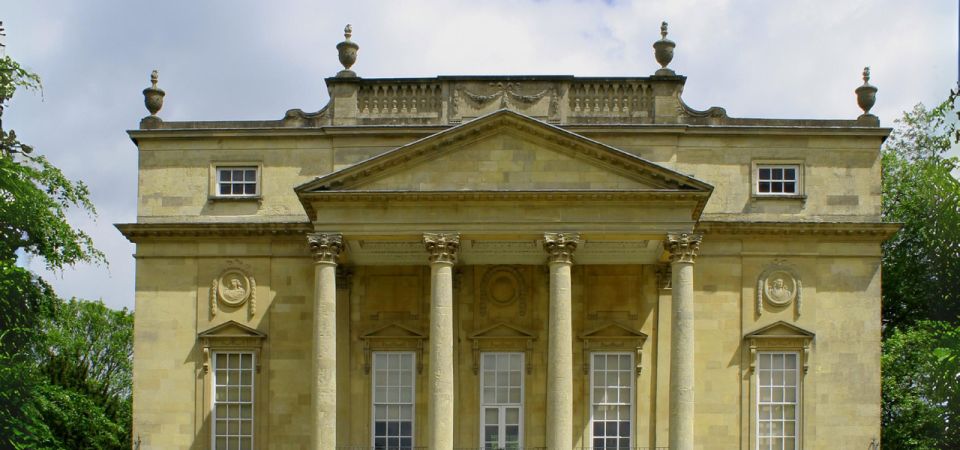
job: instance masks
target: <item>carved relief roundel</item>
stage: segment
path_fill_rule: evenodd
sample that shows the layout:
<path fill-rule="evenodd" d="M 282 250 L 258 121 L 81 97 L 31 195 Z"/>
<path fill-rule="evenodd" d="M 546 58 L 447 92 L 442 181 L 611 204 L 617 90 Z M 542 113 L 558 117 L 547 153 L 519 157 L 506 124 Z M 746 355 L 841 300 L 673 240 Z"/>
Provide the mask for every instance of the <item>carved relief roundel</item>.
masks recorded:
<path fill-rule="evenodd" d="M 225 304 L 231 306 L 240 306 L 250 297 L 252 289 L 251 280 L 245 273 L 237 269 L 228 269 L 221 274 L 217 281 L 217 289 L 219 300 Z"/>
<path fill-rule="evenodd" d="M 797 281 L 790 273 L 781 270 L 770 273 L 763 281 L 763 291 L 768 301 L 773 304 L 781 306 L 789 304 L 796 298 L 798 290 Z"/>

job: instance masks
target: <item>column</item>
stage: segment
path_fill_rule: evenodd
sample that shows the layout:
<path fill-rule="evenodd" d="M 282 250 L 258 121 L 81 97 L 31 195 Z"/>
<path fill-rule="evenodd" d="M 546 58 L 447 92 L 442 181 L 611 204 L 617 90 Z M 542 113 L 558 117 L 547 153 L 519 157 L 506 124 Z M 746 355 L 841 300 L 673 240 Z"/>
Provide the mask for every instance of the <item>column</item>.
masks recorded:
<path fill-rule="evenodd" d="M 425 233 L 422 238 L 429 255 L 431 271 L 431 295 L 430 314 L 429 359 L 428 438 L 428 450 L 452 450 L 454 440 L 454 400 L 453 319 L 453 279 L 452 272 L 459 248 L 459 234 Z"/>
<path fill-rule="evenodd" d="M 695 358 L 694 325 L 693 265 L 698 252 L 702 236 L 698 234 L 678 233 L 680 234 L 668 234 L 666 244 L 671 259 L 672 309 L 670 368 L 669 445 L 670 450 L 692 450 L 694 446 L 694 362 Z"/>
<path fill-rule="evenodd" d="M 312 357 L 311 438 L 312 448 L 316 450 L 332 449 L 336 447 L 336 390 L 336 273 L 337 259 L 342 247 L 342 234 L 310 233 L 307 237 L 309 246 L 314 259 L 314 291 Z"/>
<path fill-rule="evenodd" d="M 547 409 L 546 413 L 547 427 L 546 443 L 549 450 L 564 450 L 572 448 L 573 428 L 573 381 L 572 312 L 571 307 L 572 295 L 571 267 L 573 262 L 572 255 L 580 242 L 579 235 L 575 233 L 544 233 L 544 247 L 548 254 L 549 278 L 550 289 L 549 294 L 548 348 L 547 367 Z"/>

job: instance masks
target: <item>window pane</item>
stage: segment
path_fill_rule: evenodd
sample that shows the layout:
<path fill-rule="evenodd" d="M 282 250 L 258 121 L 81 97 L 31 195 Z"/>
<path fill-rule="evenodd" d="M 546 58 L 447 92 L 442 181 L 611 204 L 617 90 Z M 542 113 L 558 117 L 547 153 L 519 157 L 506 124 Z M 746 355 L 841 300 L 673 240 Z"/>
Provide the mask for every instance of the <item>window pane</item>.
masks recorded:
<path fill-rule="evenodd" d="M 212 420 L 215 425 L 212 430 L 215 448 L 253 448 L 254 412 L 254 362 L 252 353 L 236 352 L 216 352 L 214 358 L 215 367 L 213 381 L 215 391 Z"/>
<path fill-rule="evenodd" d="M 241 167 L 243 168 L 217 168 L 217 184 L 216 191 L 218 195 L 229 196 L 233 196 L 256 195 L 258 190 L 257 185 L 257 168 Z"/>
<path fill-rule="evenodd" d="M 521 444 L 522 428 L 522 417 L 523 353 L 484 352 L 481 359 L 482 388 L 481 386 L 482 432 L 480 445 L 485 448 L 519 448 Z"/>
<path fill-rule="evenodd" d="M 397 449 L 411 446 L 413 435 L 413 406 L 414 400 L 413 367 L 414 354 L 405 352 L 375 352 L 373 359 L 373 408 L 372 406 L 374 424 L 371 439 L 375 448 L 390 449 Z"/>
<path fill-rule="evenodd" d="M 758 448 L 794 449 L 797 430 L 795 419 L 795 412 L 799 401 L 797 392 L 799 387 L 797 370 L 799 354 L 792 352 L 763 352 L 758 355 L 758 375 L 757 380 L 758 398 L 756 419 L 757 441 Z"/>
<path fill-rule="evenodd" d="M 633 355 L 628 353 L 595 353 L 592 358 L 591 375 L 592 383 L 591 414 L 593 441 L 596 448 L 605 449 L 629 448 L 631 441 L 633 384 L 634 376 Z"/>
<path fill-rule="evenodd" d="M 781 165 L 779 166 L 757 166 L 756 189 L 758 194 L 799 194 L 799 166 L 795 165 Z"/>

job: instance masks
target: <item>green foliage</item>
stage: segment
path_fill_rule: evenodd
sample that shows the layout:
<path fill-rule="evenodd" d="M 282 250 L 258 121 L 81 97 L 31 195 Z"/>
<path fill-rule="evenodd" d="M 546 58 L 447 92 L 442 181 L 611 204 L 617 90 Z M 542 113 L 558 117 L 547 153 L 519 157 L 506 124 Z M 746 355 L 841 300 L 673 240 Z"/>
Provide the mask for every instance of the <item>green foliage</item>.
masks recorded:
<path fill-rule="evenodd" d="M 31 156 L 33 148 L 20 142 L 13 130 L 4 130 L 0 121 L 0 448 L 27 449 L 120 449 L 129 446 L 131 416 L 130 399 L 132 336 L 132 315 L 126 311 L 111 311 L 99 302 L 71 301 L 63 304 L 45 281 L 17 263 L 20 256 L 41 257 L 49 269 L 56 270 L 81 262 L 105 263 L 104 255 L 95 248 L 87 234 L 70 226 L 66 219 L 66 212 L 73 207 L 95 214 L 86 185 L 70 180 L 43 156 Z M 8 57 L 0 60 L 0 113 L 18 88 L 40 89 L 40 79 Z"/>
<path fill-rule="evenodd" d="M 0 157 L 0 260 L 15 261 L 18 251 L 42 257 L 49 269 L 59 269 L 78 262 L 104 262 L 103 255 L 93 247 L 92 239 L 84 232 L 73 228 L 66 220 L 66 211 L 71 207 L 77 207 L 95 213 L 87 188 L 82 182 L 73 182 L 42 156 L 33 157 L 28 155 L 15 153 L 15 147 L 4 143 Z M 11 135 L 0 130 L 5 140 Z"/>
<path fill-rule="evenodd" d="M 882 362 L 883 386 L 882 437 L 884 448 L 914 450 L 960 448 L 960 299 L 960 183 L 952 174 L 960 165 L 958 159 L 947 155 L 952 139 L 960 139 L 960 135 L 948 119 L 954 112 L 957 95 L 955 91 L 945 102 L 931 110 L 920 104 L 897 121 L 897 129 L 887 141 L 883 151 L 883 217 L 885 221 L 903 223 L 902 231 L 884 244 L 883 269 L 883 311 L 884 333 Z"/>
<path fill-rule="evenodd" d="M 883 150 L 883 217 L 885 221 L 903 223 L 903 229 L 884 245 L 883 274 L 883 317 L 886 335 L 924 318 L 955 322 L 960 314 L 960 182 L 951 174 L 960 164 L 957 158 L 946 156 L 954 130 L 947 121 L 948 114 L 953 110 L 955 97 L 951 97 L 932 111 L 919 104 L 897 121 L 898 128 L 888 140 Z"/>
<path fill-rule="evenodd" d="M 59 388 L 57 398 L 81 399 L 88 404 L 84 407 L 92 417 L 96 415 L 102 427 L 95 430 L 119 444 L 130 442 L 130 428 L 132 369 L 133 315 L 125 309 L 120 311 L 108 309 L 102 302 L 81 301 L 75 299 L 61 304 L 53 319 L 47 324 L 45 353 L 41 357 L 40 368 L 51 384 Z M 43 412 L 48 424 L 57 423 L 64 433 L 54 432 L 56 436 L 73 436 L 91 438 L 84 433 L 89 429 L 80 422 L 66 420 L 59 422 L 46 415 L 57 411 Z M 115 446 L 100 446 L 96 448 L 112 448 Z"/>
<path fill-rule="evenodd" d="M 960 345 L 960 327 L 943 322 L 933 321 L 920 321 L 909 329 L 896 331 L 884 340 L 882 357 L 883 389 L 882 438 L 885 448 L 917 450 L 955 448 L 960 448 L 960 432 L 956 425 L 960 419 L 960 392 L 957 388 L 960 371 L 960 361 L 955 357 Z"/>

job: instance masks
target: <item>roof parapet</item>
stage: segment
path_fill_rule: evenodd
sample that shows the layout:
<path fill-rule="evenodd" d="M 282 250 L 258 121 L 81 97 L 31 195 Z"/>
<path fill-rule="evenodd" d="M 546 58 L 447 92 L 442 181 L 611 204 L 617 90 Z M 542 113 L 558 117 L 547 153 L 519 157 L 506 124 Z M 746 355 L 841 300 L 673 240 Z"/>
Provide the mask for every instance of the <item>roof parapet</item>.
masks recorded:
<path fill-rule="evenodd" d="M 155 86 L 143 90 L 150 115 L 141 121 L 140 129 L 293 128 L 314 128 L 330 126 L 401 126 L 405 125 L 452 126 L 505 109 L 557 126 L 600 125 L 682 125 L 871 128 L 880 127 L 879 119 L 868 112 L 875 102 L 876 87 L 869 85 L 869 68 L 864 70 L 864 84 L 856 89 L 858 103 L 865 112 L 855 120 L 808 120 L 732 118 L 721 107 L 712 107 L 702 111 L 691 108 L 680 98 L 687 78 L 666 67 L 673 59 L 676 43 L 667 38 L 667 23 L 663 22 L 660 29 L 661 38 L 653 44 L 655 60 L 662 66 L 650 77 L 577 77 L 566 75 L 471 76 L 440 76 L 432 78 L 362 78 L 350 69 L 357 59 L 358 44 L 351 41 L 352 27 L 348 24 L 344 30 L 345 40 L 337 44 L 338 57 L 344 69 L 325 80 L 330 100 L 322 110 L 310 113 L 297 109 L 289 110 L 279 121 L 224 122 L 221 128 L 218 122 L 164 122 L 155 114 L 161 108 L 164 92 Z"/>

